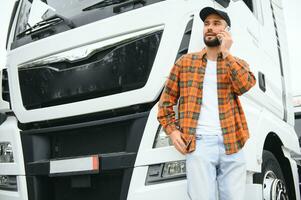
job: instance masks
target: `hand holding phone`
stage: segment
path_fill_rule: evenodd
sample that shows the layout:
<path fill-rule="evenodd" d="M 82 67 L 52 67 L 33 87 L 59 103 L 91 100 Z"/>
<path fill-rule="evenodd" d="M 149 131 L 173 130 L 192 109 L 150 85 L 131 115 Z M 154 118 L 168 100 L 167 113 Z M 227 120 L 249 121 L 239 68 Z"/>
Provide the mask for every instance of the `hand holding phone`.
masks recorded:
<path fill-rule="evenodd" d="M 228 26 L 224 29 L 226 32 L 230 32 L 230 27 Z M 222 38 L 220 37 L 218 37 L 218 39 L 221 45 L 222 41 Z"/>
<path fill-rule="evenodd" d="M 233 42 L 231 34 L 229 33 L 230 29 L 230 27 L 228 26 L 223 30 L 225 31 L 220 32 L 217 36 L 220 43 L 220 44 L 219 48 L 221 53 L 223 54 L 223 58 L 227 57 L 227 55 L 228 55 Z"/>

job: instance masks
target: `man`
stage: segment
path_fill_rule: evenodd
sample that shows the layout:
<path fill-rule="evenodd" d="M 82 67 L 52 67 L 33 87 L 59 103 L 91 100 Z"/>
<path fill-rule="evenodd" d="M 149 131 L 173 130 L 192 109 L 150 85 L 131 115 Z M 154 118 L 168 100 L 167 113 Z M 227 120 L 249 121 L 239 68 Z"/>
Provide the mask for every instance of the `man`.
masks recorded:
<path fill-rule="evenodd" d="M 169 135 L 175 147 L 178 151 L 186 156 L 186 162 L 187 184 L 188 194 L 191 200 L 212 200 L 217 198 L 215 193 L 217 185 L 218 196 L 220 200 L 240 200 L 244 199 L 244 192 L 246 181 L 246 168 L 245 160 L 242 148 L 249 137 L 248 129 L 244 113 L 239 100 L 238 96 L 246 92 L 255 85 L 256 80 L 247 63 L 240 59 L 231 55 L 230 48 L 233 42 L 231 35 L 226 29 L 231 26 L 231 21 L 227 13 L 210 7 L 206 7 L 200 11 L 200 17 L 204 23 L 204 28 L 203 33 L 206 46 L 202 51 L 184 55 L 178 59 L 172 69 L 159 102 L 159 111 L 157 117 L 167 135 Z M 175 118 L 175 113 L 172 107 L 178 103 L 178 119 Z"/>

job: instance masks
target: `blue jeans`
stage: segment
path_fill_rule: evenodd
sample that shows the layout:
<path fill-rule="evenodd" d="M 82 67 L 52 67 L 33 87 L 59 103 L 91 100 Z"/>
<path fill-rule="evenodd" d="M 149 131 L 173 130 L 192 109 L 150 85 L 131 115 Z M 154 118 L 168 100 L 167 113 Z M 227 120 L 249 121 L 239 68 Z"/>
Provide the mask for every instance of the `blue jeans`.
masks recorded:
<path fill-rule="evenodd" d="M 230 155 L 226 155 L 222 135 L 197 135 L 196 146 L 196 150 L 186 155 L 187 191 L 191 200 L 243 200 L 244 196 L 246 180 L 246 164 L 243 149 L 236 153 Z"/>

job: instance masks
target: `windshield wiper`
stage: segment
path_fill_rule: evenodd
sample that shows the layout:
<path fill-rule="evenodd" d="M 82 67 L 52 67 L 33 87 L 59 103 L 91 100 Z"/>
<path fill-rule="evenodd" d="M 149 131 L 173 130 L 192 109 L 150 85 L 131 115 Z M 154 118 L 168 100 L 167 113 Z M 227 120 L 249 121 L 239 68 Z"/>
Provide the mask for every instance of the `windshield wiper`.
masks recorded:
<path fill-rule="evenodd" d="M 87 11 L 91 10 L 105 7 L 116 4 L 122 3 L 130 0 L 104 0 L 102 1 L 101 1 L 97 3 L 87 7 L 81 10 L 83 11 Z"/>
<path fill-rule="evenodd" d="M 22 37 L 26 35 L 28 35 L 39 30 L 41 30 L 60 23 L 63 22 L 65 22 L 67 26 L 71 27 L 69 28 L 73 28 L 75 27 L 72 21 L 56 13 L 57 14 L 52 15 L 51 18 L 45 19 L 39 22 L 32 26 L 31 26 L 18 34 L 17 35 L 18 38 Z"/>

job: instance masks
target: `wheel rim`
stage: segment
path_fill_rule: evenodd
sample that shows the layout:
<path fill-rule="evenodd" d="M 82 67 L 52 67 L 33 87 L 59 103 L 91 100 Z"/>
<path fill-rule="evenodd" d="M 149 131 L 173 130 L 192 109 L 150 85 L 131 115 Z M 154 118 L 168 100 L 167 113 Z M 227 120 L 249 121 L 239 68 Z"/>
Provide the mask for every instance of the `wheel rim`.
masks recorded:
<path fill-rule="evenodd" d="M 288 200 L 288 196 L 286 188 L 284 183 L 280 178 L 279 180 L 273 171 L 267 171 L 264 176 L 263 183 L 263 194 L 264 200 Z"/>

